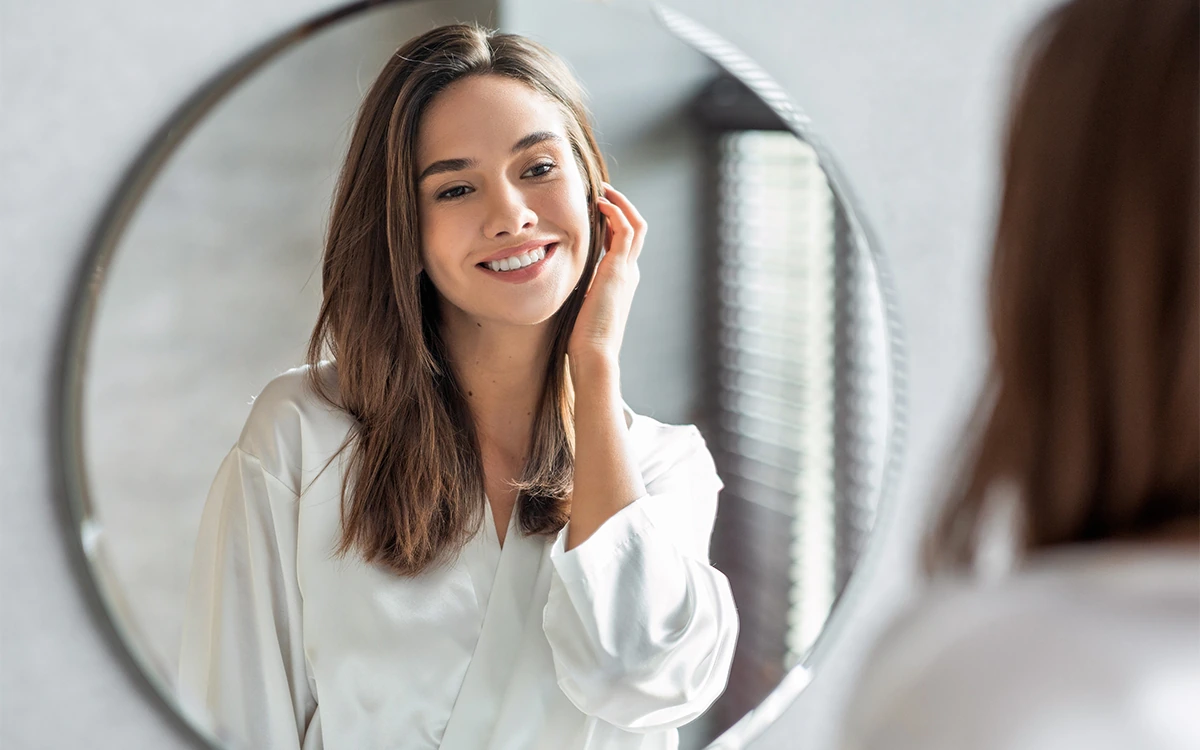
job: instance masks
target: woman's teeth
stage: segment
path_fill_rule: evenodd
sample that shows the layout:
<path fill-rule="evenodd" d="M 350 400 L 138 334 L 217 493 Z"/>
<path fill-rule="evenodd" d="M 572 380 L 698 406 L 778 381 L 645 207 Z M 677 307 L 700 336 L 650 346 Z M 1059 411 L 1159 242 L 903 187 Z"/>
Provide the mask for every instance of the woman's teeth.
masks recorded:
<path fill-rule="evenodd" d="M 541 247 L 524 254 L 496 261 L 492 261 L 487 264 L 490 269 L 494 271 L 509 271 L 521 268 L 526 267 L 543 259 L 546 254 L 546 247 Z"/>

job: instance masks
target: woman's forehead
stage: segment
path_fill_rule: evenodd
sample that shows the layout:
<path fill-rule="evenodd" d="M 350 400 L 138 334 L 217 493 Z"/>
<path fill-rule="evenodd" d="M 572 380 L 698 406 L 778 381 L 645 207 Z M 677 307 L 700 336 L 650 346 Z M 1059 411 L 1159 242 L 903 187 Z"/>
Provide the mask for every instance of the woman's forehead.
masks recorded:
<path fill-rule="evenodd" d="M 468 77 L 452 84 L 432 101 L 421 120 L 418 131 L 417 155 L 420 165 L 443 159 L 482 159 L 507 157 L 513 146 L 532 132 L 551 132 L 566 137 L 563 108 L 548 96 L 519 81 L 495 75 Z"/>

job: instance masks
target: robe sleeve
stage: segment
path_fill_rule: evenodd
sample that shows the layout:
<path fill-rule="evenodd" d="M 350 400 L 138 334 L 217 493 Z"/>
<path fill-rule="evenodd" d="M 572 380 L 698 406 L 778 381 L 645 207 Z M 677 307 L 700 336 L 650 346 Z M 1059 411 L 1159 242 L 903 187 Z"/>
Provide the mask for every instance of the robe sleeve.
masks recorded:
<path fill-rule="evenodd" d="M 185 610 L 179 669 L 179 696 L 184 709 L 241 746 L 274 750 L 291 750 L 314 745 L 303 741 L 317 711 L 316 697 L 308 678 L 301 629 L 301 598 L 296 573 L 298 501 L 295 492 L 265 470 L 258 459 L 235 446 L 222 463 L 206 500 L 195 550 Z"/>
<path fill-rule="evenodd" d="M 677 463 L 646 484 L 647 493 L 615 514 L 582 544 L 565 552 L 567 528 L 562 529 L 551 550 L 553 572 L 542 624 L 552 652 L 559 687 L 578 709 L 627 731 L 647 732 L 681 726 L 702 714 L 725 691 L 738 633 L 738 618 L 728 579 L 709 564 L 709 546 L 721 483 L 705 443 L 693 426 L 687 435 L 692 446 Z"/>

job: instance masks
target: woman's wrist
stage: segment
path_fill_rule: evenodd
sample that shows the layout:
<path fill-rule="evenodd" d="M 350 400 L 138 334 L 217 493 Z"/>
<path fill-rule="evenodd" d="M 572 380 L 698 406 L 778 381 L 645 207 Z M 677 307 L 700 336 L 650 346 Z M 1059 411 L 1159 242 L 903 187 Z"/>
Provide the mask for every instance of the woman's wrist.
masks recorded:
<path fill-rule="evenodd" d="M 619 365 L 616 356 L 599 353 L 568 355 L 568 362 L 573 386 L 577 393 L 581 390 L 608 390 L 615 389 L 619 391 L 619 382 L 620 378 Z"/>

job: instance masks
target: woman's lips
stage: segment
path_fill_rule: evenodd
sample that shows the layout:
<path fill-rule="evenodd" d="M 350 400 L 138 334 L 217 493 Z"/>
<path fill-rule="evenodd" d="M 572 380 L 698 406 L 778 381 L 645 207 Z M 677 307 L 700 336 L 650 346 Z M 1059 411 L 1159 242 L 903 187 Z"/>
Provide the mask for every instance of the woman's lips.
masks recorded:
<path fill-rule="evenodd" d="M 542 271 L 550 259 L 555 255 L 559 245 L 558 243 L 551 243 L 545 247 L 546 252 L 544 257 L 540 260 L 527 266 L 512 271 L 494 271 L 488 266 L 484 264 L 476 265 L 480 270 L 498 280 L 513 283 L 521 283 L 536 278 Z"/>

